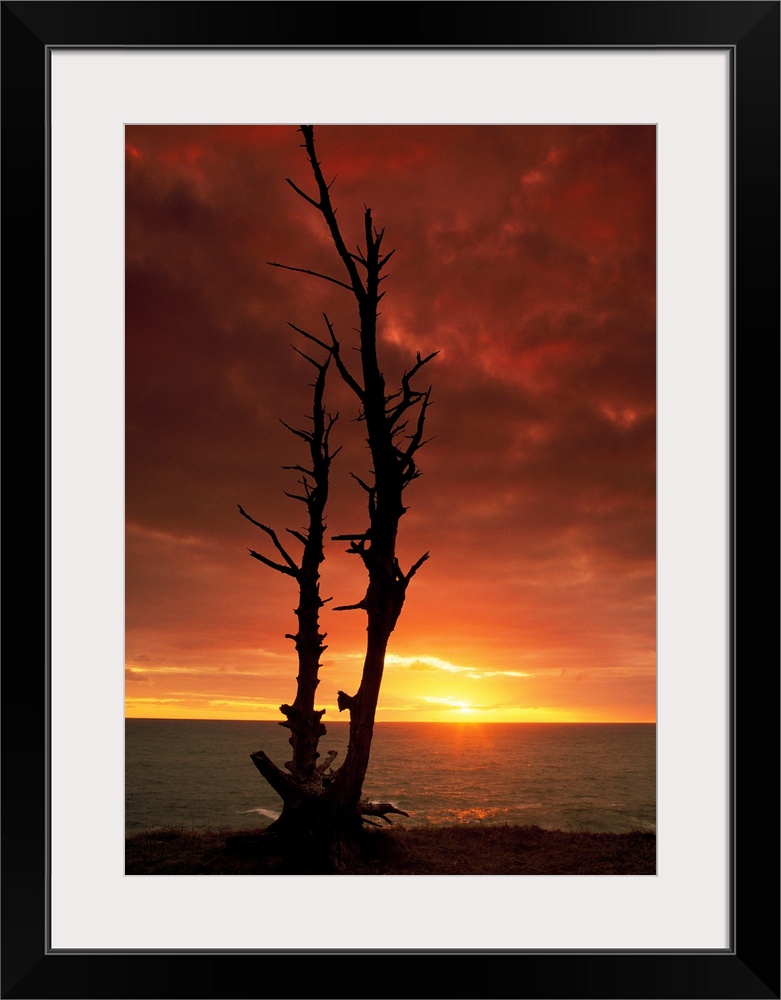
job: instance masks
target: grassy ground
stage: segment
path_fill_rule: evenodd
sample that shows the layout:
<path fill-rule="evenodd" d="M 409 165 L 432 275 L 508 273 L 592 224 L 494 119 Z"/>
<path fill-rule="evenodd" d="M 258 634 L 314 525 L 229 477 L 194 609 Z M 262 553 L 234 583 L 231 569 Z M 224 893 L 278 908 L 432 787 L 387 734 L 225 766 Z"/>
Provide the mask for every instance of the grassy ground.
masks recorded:
<path fill-rule="evenodd" d="M 507 826 L 405 828 L 367 831 L 361 856 L 349 864 L 342 875 L 651 875 L 656 872 L 656 837 L 653 833 L 637 832 L 619 834 L 549 831 L 534 827 Z M 180 829 L 145 831 L 126 840 L 126 874 L 131 875 L 220 875 L 287 874 L 282 858 L 272 853 L 262 854 L 247 843 L 241 850 L 226 844 L 231 832 L 190 833 Z"/>

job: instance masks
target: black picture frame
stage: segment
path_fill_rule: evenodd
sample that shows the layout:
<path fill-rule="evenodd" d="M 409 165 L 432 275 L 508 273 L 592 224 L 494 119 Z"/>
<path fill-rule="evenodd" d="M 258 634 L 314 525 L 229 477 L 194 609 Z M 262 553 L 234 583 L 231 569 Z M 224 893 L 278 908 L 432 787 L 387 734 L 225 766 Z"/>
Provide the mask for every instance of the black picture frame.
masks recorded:
<path fill-rule="evenodd" d="M 21 998 L 381 997 L 634 998 L 779 998 L 779 697 L 777 532 L 778 519 L 779 285 L 779 20 L 781 3 L 725 2 L 384 3 L 332 4 L 201 2 L 125 3 L 2 2 L 3 341 L 10 408 L 2 435 L 8 476 L 4 493 L 6 627 L 3 639 L 3 935 L 2 998 Z M 46 470 L 48 457 L 47 52 L 53 47 L 191 47 L 206 46 L 341 47 L 354 38 L 364 47 L 719 47 L 732 52 L 733 233 L 732 240 L 733 326 L 731 341 L 731 751 L 732 853 L 731 947 L 723 952 L 376 952 L 283 954 L 181 953 L 52 953 L 47 951 L 47 680 L 49 637 L 48 526 L 48 475 L 31 490 L 29 469 Z"/>

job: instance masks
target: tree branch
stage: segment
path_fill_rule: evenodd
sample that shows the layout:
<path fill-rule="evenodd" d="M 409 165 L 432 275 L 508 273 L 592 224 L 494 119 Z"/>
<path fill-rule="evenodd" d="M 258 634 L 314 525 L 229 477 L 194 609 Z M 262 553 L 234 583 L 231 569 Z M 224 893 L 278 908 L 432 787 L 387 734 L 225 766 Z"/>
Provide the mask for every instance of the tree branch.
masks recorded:
<path fill-rule="evenodd" d="M 323 365 L 319 362 L 314 359 L 309 355 L 302 351 L 294 345 L 291 345 L 292 349 L 302 357 L 309 362 L 320 371 L 322 371 Z"/>
<path fill-rule="evenodd" d="M 430 556 L 430 552 L 426 552 L 415 562 L 408 572 L 403 578 L 405 585 L 406 586 L 424 562 L 428 560 Z"/>
<path fill-rule="evenodd" d="M 413 390 L 410 383 L 415 374 L 425 365 L 438 355 L 438 350 L 424 358 L 417 352 L 415 365 L 402 376 L 402 389 L 387 400 L 388 402 L 402 394 L 402 400 L 388 414 L 388 418 L 392 423 L 396 423 L 400 416 L 413 404 L 426 396 L 426 392 Z"/>
<path fill-rule="evenodd" d="M 331 610 L 338 611 L 361 610 L 366 610 L 366 601 L 364 597 L 362 600 L 355 604 L 335 607 Z"/>
<path fill-rule="evenodd" d="M 352 478 L 369 494 L 375 493 L 375 488 L 370 486 L 366 483 L 359 477 L 353 473 L 350 473 L 351 478 Z"/>
<path fill-rule="evenodd" d="M 291 777 L 284 772 L 262 751 L 250 754 L 250 758 L 257 769 L 265 779 L 284 801 L 289 800 L 296 789 Z"/>
<path fill-rule="evenodd" d="M 308 506 L 310 501 L 311 495 L 302 495 L 294 494 L 288 491 L 284 491 L 284 495 L 290 498 L 301 502 Z"/>
<path fill-rule="evenodd" d="M 322 214 L 327 224 L 337 251 L 350 277 L 351 289 L 360 302 L 365 298 L 366 292 L 351 254 L 347 249 L 338 226 L 330 197 L 329 188 L 324 179 L 319 162 L 316 156 L 314 145 L 314 130 L 312 125 L 301 125 L 300 130 L 304 138 L 304 143 L 318 188 L 320 199 L 319 203 L 312 202 Z"/>
<path fill-rule="evenodd" d="M 278 262 L 267 262 L 268 265 L 295 272 L 307 274 L 335 284 L 351 292 L 355 292 L 353 288 L 344 282 L 331 276 L 320 273 L 307 268 L 303 268 L 282 264 Z"/>
<path fill-rule="evenodd" d="M 286 178 L 286 182 L 305 200 L 319 210 L 322 210 L 320 203 L 316 201 L 308 195 L 293 182 L 290 178 Z"/>
<path fill-rule="evenodd" d="M 340 354 L 340 345 L 334 333 L 333 327 L 325 313 L 322 313 L 330 334 L 332 342 L 331 352 L 337 365 L 340 374 L 345 382 L 350 386 L 361 401 L 363 401 L 365 395 L 364 390 L 349 371 L 343 361 Z"/>
<path fill-rule="evenodd" d="M 316 343 L 330 353 L 331 351 L 331 346 L 320 340 L 317 337 L 298 327 L 292 323 L 288 322 L 288 326 L 304 337 Z"/>
<path fill-rule="evenodd" d="M 270 527 L 259 522 L 246 513 L 241 505 L 237 505 L 241 515 L 265 532 L 271 539 L 273 543 L 285 560 L 294 575 L 299 572 L 300 568 L 288 553 L 282 545 L 275 531 Z M 262 561 L 266 561 L 260 556 L 250 550 L 254 556 Z M 275 563 L 267 563 L 277 568 Z"/>
<path fill-rule="evenodd" d="M 323 776 L 334 760 L 338 755 L 338 751 L 331 749 L 327 754 L 326 760 L 317 767 L 318 772 Z"/>
<path fill-rule="evenodd" d="M 410 460 L 414 454 L 422 445 L 422 437 L 427 409 L 429 405 L 431 389 L 430 387 L 422 396 L 423 400 L 418 416 L 417 426 L 415 432 L 411 437 L 410 444 L 403 454 Z"/>
<path fill-rule="evenodd" d="M 294 569 L 274 562 L 263 555 L 251 549 L 247 549 L 252 557 L 260 561 L 265 565 L 281 573 L 297 578 L 299 574 L 298 569 Z"/>
<path fill-rule="evenodd" d="M 387 813 L 398 814 L 408 817 L 410 814 L 396 807 L 389 803 L 380 803 L 376 804 L 362 800 L 359 807 L 362 816 L 378 816 L 385 821 L 388 825 L 392 825 L 392 821 L 387 818 Z"/>
<path fill-rule="evenodd" d="M 293 434 L 301 438 L 308 443 L 312 443 L 312 436 L 311 432 L 306 431 L 294 428 L 280 418 L 280 423 Z"/>

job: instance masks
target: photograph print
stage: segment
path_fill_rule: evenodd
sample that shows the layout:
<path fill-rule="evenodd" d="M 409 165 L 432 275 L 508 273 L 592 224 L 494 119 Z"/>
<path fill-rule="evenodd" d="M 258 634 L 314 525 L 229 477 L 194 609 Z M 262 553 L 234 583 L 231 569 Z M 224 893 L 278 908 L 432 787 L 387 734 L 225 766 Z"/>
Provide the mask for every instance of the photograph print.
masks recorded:
<path fill-rule="evenodd" d="M 292 125 L 126 125 L 126 566 L 125 801 L 127 874 L 650 875 L 656 874 L 656 129 L 654 125 Z"/>

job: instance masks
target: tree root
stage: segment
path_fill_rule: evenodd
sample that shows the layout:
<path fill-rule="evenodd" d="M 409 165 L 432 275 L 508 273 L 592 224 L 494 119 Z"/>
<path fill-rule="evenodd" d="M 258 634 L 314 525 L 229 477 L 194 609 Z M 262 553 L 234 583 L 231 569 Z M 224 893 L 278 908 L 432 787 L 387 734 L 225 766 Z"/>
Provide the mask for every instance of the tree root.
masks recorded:
<path fill-rule="evenodd" d="M 359 805 L 360 812 L 363 817 L 370 816 L 375 816 L 380 817 L 387 825 L 392 825 L 392 821 L 387 816 L 388 813 L 399 814 L 409 818 L 410 814 L 396 807 L 389 803 L 374 803 L 363 801 Z M 368 820 L 363 820 L 370 825 L 377 825 Z"/>

